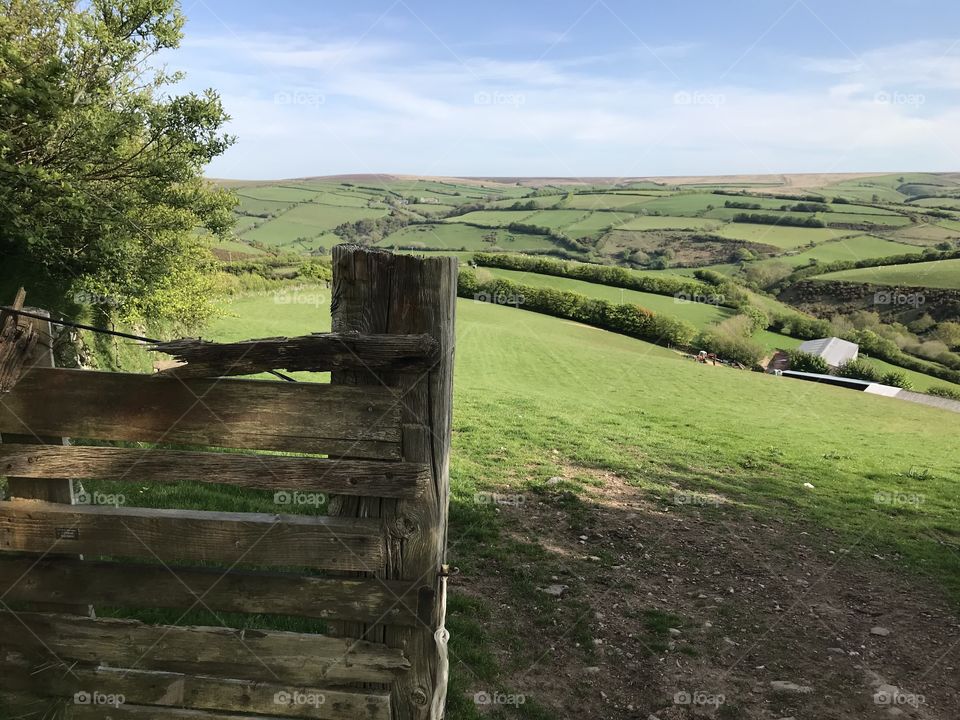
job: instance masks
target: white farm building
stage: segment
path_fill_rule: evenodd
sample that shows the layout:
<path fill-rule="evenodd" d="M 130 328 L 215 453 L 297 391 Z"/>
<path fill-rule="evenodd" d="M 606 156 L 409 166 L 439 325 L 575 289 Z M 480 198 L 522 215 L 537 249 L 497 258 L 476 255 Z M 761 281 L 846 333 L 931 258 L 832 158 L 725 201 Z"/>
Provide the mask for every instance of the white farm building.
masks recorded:
<path fill-rule="evenodd" d="M 806 341 L 799 346 L 798 350 L 824 359 L 833 371 L 849 361 L 857 359 L 859 348 L 857 344 L 835 337 L 830 337 Z"/>

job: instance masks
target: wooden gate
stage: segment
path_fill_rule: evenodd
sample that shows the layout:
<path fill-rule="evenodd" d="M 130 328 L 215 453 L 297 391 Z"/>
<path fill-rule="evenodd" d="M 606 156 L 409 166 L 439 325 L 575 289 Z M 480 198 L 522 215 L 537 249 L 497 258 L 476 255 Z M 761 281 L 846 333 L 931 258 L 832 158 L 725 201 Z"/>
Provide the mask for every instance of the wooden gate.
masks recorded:
<path fill-rule="evenodd" d="M 160 376 L 55 369 L 34 358 L 8 393 L 0 394 L 0 474 L 8 477 L 9 500 L 0 503 L 0 693 L 11 717 L 126 718 L 191 718 L 211 720 L 246 717 L 339 719 L 440 718 L 446 689 L 445 572 L 456 259 L 424 259 L 341 245 L 334 249 L 333 330 L 330 334 L 219 345 L 182 341 L 160 347 L 188 363 Z M 137 487 L 182 481 L 269 491 L 280 505 L 276 514 L 136 507 Z M 123 506 L 78 501 L 70 482 L 110 481 L 129 490 Z M 231 378 L 270 369 L 333 371 L 330 385 Z M 329 495 L 329 514 L 284 514 L 282 504 L 311 493 Z M 199 610 L 214 614 L 221 626 L 147 623 L 152 608 L 164 619 Z M 321 619 L 329 626 L 325 633 L 248 628 L 247 618 L 235 614 L 279 616 L 252 626 L 298 628 Z"/>

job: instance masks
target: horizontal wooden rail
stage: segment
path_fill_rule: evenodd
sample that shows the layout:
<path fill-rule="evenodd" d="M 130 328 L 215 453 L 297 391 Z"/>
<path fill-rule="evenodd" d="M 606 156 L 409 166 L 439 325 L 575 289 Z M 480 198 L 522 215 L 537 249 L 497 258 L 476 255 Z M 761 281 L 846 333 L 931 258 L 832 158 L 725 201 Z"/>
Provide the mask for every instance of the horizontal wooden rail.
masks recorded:
<path fill-rule="evenodd" d="M 0 589 L 6 602 L 74 602 L 102 607 L 137 608 L 206 609 L 219 612 L 286 615 L 329 620 L 341 620 L 409 626 L 417 625 L 418 617 L 429 617 L 433 602 L 432 588 L 416 586 L 410 582 L 360 578 L 318 577 L 270 572 L 231 571 L 227 573 L 215 568 L 169 566 L 50 557 L 0 555 Z"/>
<path fill-rule="evenodd" d="M 0 611 L 0 648 L 15 649 L 37 664 L 53 661 L 74 661 L 123 668 L 154 670 L 267 682 L 298 687 L 320 683 L 363 682 L 387 683 L 410 668 L 409 662 L 400 650 L 367 641 L 290 632 L 214 627 L 189 627 L 149 625 L 134 620 L 92 619 L 78 616 Z"/>
<path fill-rule="evenodd" d="M 76 694 L 97 692 L 101 696 L 123 696 L 125 705 L 142 705 L 251 713 L 261 715 L 306 718 L 316 720 L 389 720 L 389 692 L 316 687 L 291 687 L 278 684 L 209 677 L 198 677 L 177 673 L 144 671 L 76 665 L 68 666 L 57 663 L 33 667 L 27 663 L 5 662 L 0 658 L 0 674 L 4 690 L 35 695 L 73 699 Z M 112 716 L 116 708 L 100 706 L 101 718 Z M 292 701 L 286 704 L 282 702 L 288 698 Z"/>
<path fill-rule="evenodd" d="M 42 698 L 19 693 L 4 692 L 0 687 L 0 717 L 18 720 L 46 720 L 51 717 L 60 720 L 288 720 L 292 716 L 281 717 L 276 714 L 254 716 L 229 712 L 197 710 L 138 705 L 126 703 L 116 708 L 90 705 L 75 704 L 72 698 Z M 351 720 L 369 717 L 366 714 L 353 715 Z M 369 716 L 378 719 L 384 716 L 377 714 Z"/>
<path fill-rule="evenodd" d="M 0 432 L 44 436 L 173 443 L 190 445 L 318 453 L 359 458 L 400 459 L 400 404 L 390 389 L 383 387 L 354 388 L 315 383 L 294 383 L 232 379 L 210 380 L 184 380 L 145 375 L 57 369 L 35 368 L 25 372 L 0 405 Z"/>
<path fill-rule="evenodd" d="M 349 519 L 299 515 L 278 515 L 78 505 L 69 506 L 33 501 L 0 501 L 0 550 L 156 559 L 164 561 L 207 561 L 230 565 L 241 563 L 339 570 L 369 570 L 381 567 L 384 562 L 384 538 L 381 520 Z"/>
<path fill-rule="evenodd" d="M 188 364 L 166 370 L 163 374 L 184 378 L 244 375 L 279 369 L 290 371 L 329 371 L 347 369 L 390 370 L 428 368 L 436 355 L 438 343 L 429 335 L 363 335 L 353 332 L 319 334 L 290 338 L 269 338 L 222 344 L 192 339 L 183 339 L 154 345 L 151 349 L 170 355 Z"/>
<path fill-rule="evenodd" d="M 430 476 L 429 466 L 410 462 L 307 458 L 286 456 L 103 447 L 0 444 L 0 475 L 34 478 L 58 478 L 115 480 L 133 483 L 173 483 L 186 480 L 272 490 L 291 490 L 363 496 L 414 499 L 421 495 Z"/>

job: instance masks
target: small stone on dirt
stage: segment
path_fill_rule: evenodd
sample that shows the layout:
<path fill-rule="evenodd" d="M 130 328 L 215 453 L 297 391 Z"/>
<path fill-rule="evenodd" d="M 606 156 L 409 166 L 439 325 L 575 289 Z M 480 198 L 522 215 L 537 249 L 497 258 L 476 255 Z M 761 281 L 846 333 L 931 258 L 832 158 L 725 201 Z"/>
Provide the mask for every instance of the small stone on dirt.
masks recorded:
<path fill-rule="evenodd" d="M 592 674 L 596 674 L 600 672 L 600 667 L 596 666 L 590 666 L 585 668 L 585 672 Z"/>
<path fill-rule="evenodd" d="M 555 476 L 550 478 L 546 481 L 546 485 L 550 486 L 554 486 L 559 484 L 563 481 L 563 477 Z"/>
<path fill-rule="evenodd" d="M 813 688 L 809 686 L 804 686 L 788 681 L 770 681 L 771 688 L 776 691 L 797 693 L 802 694 L 808 694 L 813 692 Z"/>
<path fill-rule="evenodd" d="M 681 631 L 679 629 L 675 628 L 669 628 L 668 631 L 670 635 L 675 637 L 681 635 Z"/>
<path fill-rule="evenodd" d="M 890 634 L 890 630 L 884 627 L 880 626 L 876 626 L 871 629 L 870 633 L 874 635 L 881 636 L 887 636 Z"/>
<path fill-rule="evenodd" d="M 568 586 L 560 584 L 553 584 L 541 589 L 541 591 L 545 593 L 554 597 L 562 597 L 568 587 Z"/>

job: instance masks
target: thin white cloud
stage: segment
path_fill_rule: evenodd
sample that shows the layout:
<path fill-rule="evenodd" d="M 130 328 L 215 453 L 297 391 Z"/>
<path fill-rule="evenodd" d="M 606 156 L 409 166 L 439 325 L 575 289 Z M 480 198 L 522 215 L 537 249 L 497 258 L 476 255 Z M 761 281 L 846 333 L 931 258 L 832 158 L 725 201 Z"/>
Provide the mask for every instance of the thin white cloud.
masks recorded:
<path fill-rule="evenodd" d="M 841 58 L 805 59 L 800 65 L 805 69 L 815 72 L 846 76 L 852 80 L 875 85 L 898 86 L 911 86 L 919 88 L 960 89 L 960 41 L 941 41 L 927 40 L 874 49 L 863 53 L 857 59 Z"/>
<path fill-rule="evenodd" d="M 353 172 L 430 172 L 441 174 L 612 175 L 903 169 L 954 169 L 960 165 L 960 101 L 927 104 L 924 94 L 908 92 L 922 79 L 943 88 L 960 86 L 960 63 L 943 44 L 920 43 L 870 51 L 859 61 L 808 58 L 803 67 L 823 80 L 792 92 L 768 88 L 705 84 L 683 87 L 670 74 L 613 76 L 585 57 L 516 62 L 484 57 L 430 59 L 411 46 L 379 42 L 310 43 L 302 38 L 255 37 L 196 38 L 183 49 L 191 86 L 219 87 L 240 143 L 210 168 L 213 175 L 247 177 L 275 177 Z M 677 46 L 676 53 L 692 53 L 693 47 Z"/>

